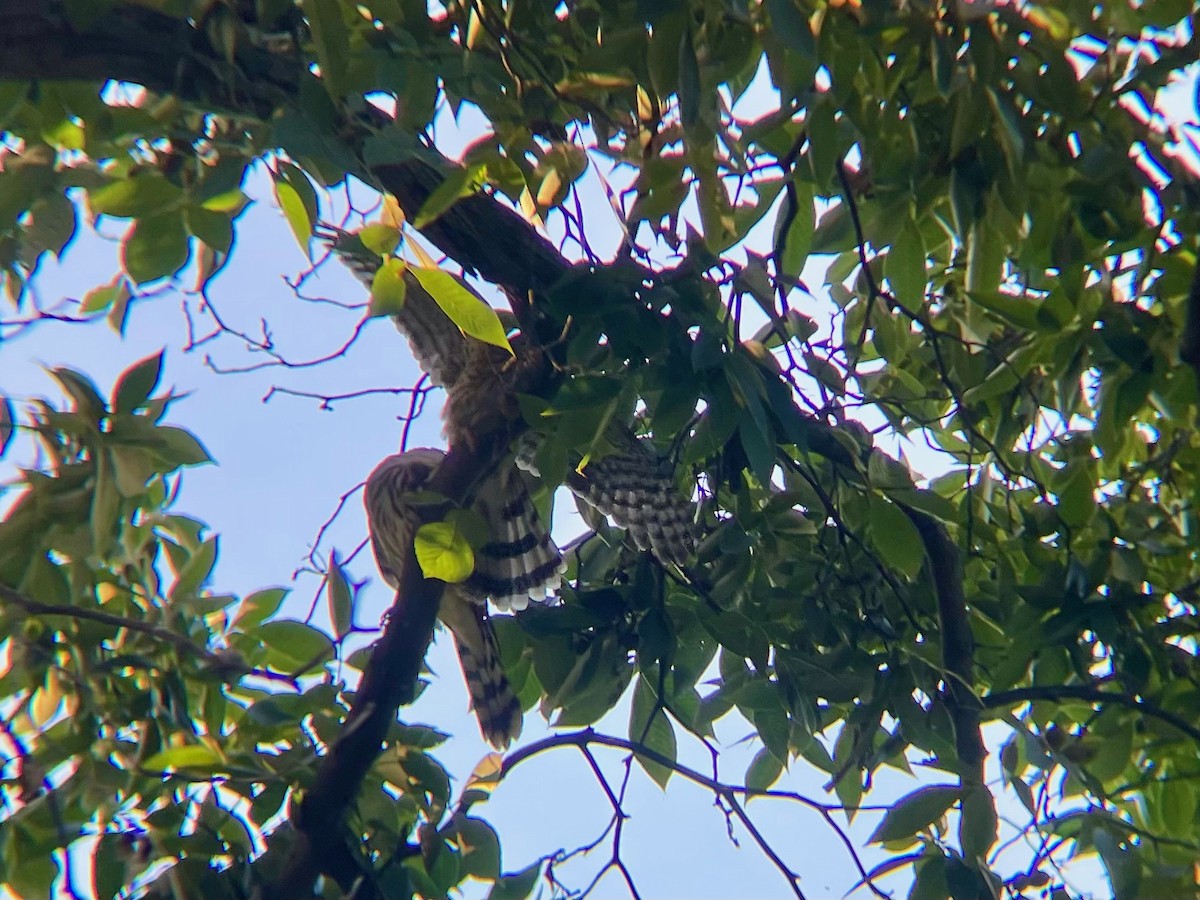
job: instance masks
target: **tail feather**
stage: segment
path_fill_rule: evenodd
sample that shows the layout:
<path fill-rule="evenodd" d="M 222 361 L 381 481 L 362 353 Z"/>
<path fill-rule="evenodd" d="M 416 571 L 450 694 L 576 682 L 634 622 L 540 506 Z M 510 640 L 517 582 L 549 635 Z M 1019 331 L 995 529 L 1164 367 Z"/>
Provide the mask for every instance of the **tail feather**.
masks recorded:
<path fill-rule="evenodd" d="M 486 520 L 490 541 L 476 551 L 475 570 L 463 586 L 464 591 L 479 603 L 490 598 L 498 609 L 522 610 L 532 601 L 543 601 L 558 589 L 566 563 L 542 522 L 519 472 L 510 465 L 477 493 L 475 508 Z"/>
<path fill-rule="evenodd" d="M 440 616 L 453 634 L 470 701 L 484 738 L 497 749 L 503 749 L 520 736 L 523 722 L 523 710 L 506 676 L 496 635 L 484 607 L 477 605 L 453 590 L 447 590 L 443 595 Z"/>

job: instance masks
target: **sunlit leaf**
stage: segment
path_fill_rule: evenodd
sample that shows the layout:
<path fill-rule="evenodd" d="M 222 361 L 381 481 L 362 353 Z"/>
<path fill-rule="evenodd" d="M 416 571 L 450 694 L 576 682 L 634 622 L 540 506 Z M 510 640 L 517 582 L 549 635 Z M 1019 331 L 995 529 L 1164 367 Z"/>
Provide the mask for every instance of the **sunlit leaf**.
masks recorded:
<path fill-rule="evenodd" d="M 421 229 L 438 218 L 459 200 L 476 192 L 487 182 L 487 166 L 483 162 L 466 167 L 452 169 L 425 201 L 418 212 L 413 223 L 416 228 Z"/>
<path fill-rule="evenodd" d="M 222 767 L 224 760 L 213 748 L 203 744 L 190 744 L 190 745 L 168 749 L 152 755 L 142 762 L 142 768 L 150 772 L 188 769 L 209 772 L 216 772 Z"/>
<path fill-rule="evenodd" d="M 404 277 L 409 268 L 402 260 L 393 257 L 385 260 L 375 274 L 372 281 L 370 304 L 368 308 L 368 315 L 374 317 L 379 316 L 394 315 L 402 309 L 407 296 L 407 284 Z"/>
<path fill-rule="evenodd" d="M 417 530 L 414 540 L 414 549 L 423 573 L 427 578 L 434 578 L 450 583 L 458 583 L 464 581 L 474 569 L 474 552 L 458 522 L 452 519 L 446 521 L 424 524 Z"/>
<path fill-rule="evenodd" d="M 88 192 L 89 205 L 94 214 L 126 218 L 148 218 L 165 213 L 181 204 L 184 196 L 180 189 L 160 175 L 150 173 L 111 182 Z"/>
<path fill-rule="evenodd" d="M 312 236 L 313 222 L 309 217 L 304 202 L 293 185 L 284 179 L 276 178 L 274 184 L 276 199 L 297 243 L 307 256 L 309 249 L 309 243 Z"/>
<path fill-rule="evenodd" d="M 504 328 L 496 312 L 449 273 L 435 268 L 415 267 L 410 269 L 423 287 L 453 322 L 468 336 L 502 348 L 513 354 Z"/>

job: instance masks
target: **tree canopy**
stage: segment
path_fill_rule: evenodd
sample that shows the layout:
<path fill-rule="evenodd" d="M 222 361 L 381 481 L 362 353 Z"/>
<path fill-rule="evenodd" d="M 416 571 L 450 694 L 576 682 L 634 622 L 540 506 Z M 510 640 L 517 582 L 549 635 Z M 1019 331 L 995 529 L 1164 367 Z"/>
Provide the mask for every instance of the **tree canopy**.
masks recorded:
<path fill-rule="evenodd" d="M 872 839 L 891 855 L 859 880 L 865 893 L 902 870 L 909 898 L 1076 897 L 1071 861 L 1098 856 L 1115 899 L 1200 895 L 1200 559 L 1198 555 L 1200 315 L 1196 103 L 1184 128 L 1164 120 L 1159 93 L 1200 55 L 1192 2 L 1092 3 L 842 0 L 436 3 L 413 0 L 9 0 L 0 7 L 0 250 L 6 339 L 55 318 L 137 327 L 129 305 L 189 282 L 201 293 L 254 237 L 239 230 L 249 170 L 269 171 L 280 211 L 316 266 L 335 265 L 313 233 L 334 214 L 386 260 L 367 309 L 350 308 L 327 357 L 352 357 L 364 323 L 404 302 L 394 258 L 429 272 L 435 247 L 444 267 L 491 287 L 552 360 L 544 384 L 521 399 L 525 425 L 539 433 L 542 495 L 606 451 L 604 425 L 626 421 L 678 462 L 680 484 L 698 492 L 703 541 L 689 566 L 661 566 L 598 515 L 572 550 L 561 603 L 497 619 L 510 678 L 527 708 L 550 715 L 559 731 L 487 760 L 456 790 L 436 752 L 452 735 L 407 721 L 441 590 L 436 578 L 404 581 L 379 642 L 354 650 L 356 582 L 336 556 L 325 561 L 330 633 L 309 624 L 279 588 L 215 595 L 216 538 L 174 503 L 179 471 L 211 461 L 199 439 L 163 420 L 175 396 L 160 390 L 161 355 L 133 361 L 108 391 L 57 359 L 62 403 L 6 396 L 0 404 L 0 446 L 28 455 L 0 522 L 0 616 L 3 632 L 0 882 L 19 895 L 226 897 L 443 897 L 475 879 L 499 899 L 565 891 L 542 862 L 505 874 L 484 802 L 511 771 L 553 748 L 623 750 L 668 791 L 680 777 L 704 786 L 801 898 L 803 875 L 754 826 L 749 799 L 794 796 L 777 784 L 791 765 L 826 773 L 829 793 L 817 806 L 831 829 L 860 814 L 881 767 L 927 773 L 881 815 Z M 122 221 L 121 270 L 73 304 L 45 303 L 35 289 L 39 260 L 68 253 L 81 229 Z M 749 722 L 759 751 L 741 781 L 719 781 L 678 761 L 682 741 L 718 751 L 713 725 L 729 715 Z M 509 450 L 490 437 L 450 453 L 431 486 L 455 504 L 469 501 L 476 475 Z M 634 897 L 637 877 L 620 860 L 623 790 L 597 772 L 614 814 L 603 841 Z M 437 130 L 438 116 L 479 115 L 478 138 L 452 159 Z M 330 201 L 350 183 L 388 198 L 360 214 Z M 589 728 L 624 697 L 632 700 L 627 734 Z M 271 339 L 240 333 L 215 319 L 220 336 L 281 360 Z M 92 885 L 73 883 L 68 868 L 88 856 Z M 422 282 L 450 306 L 458 281 Z M 401 403 L 414 414 L 428 389 L 418 383 Z"/>

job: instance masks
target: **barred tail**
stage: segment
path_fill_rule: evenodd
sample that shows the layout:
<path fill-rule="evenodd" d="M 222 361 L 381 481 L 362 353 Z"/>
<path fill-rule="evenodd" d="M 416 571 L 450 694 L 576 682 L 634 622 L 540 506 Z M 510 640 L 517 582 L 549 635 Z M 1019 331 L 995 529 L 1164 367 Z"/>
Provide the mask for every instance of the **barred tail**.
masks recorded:
<path fill-rule="evenodd" d="M 441 602 L 440 617 L 453 634 L 461 666 L 473 709 L 484 737 L 492 746 L 502 750 L 519 737 L 523 722 L 523 710 L 506 676 L 496 635 L 483 607 L 470 601 L 453 588 L 447 588 Z"/>
<path fill-rule="evenodd" d="M 488 528 L 489 542 L 476 551 L 474 572 L 462 586 L 463 591 L 479 604 L 489 599 L 500 610 L 524 610 L 531 601 L 543 602 L 559 588 L 566 563 L 542 522 L 520 473 L 514 466 L 506 466 L 478 490 L 474 508 L 483 516 Z"/>

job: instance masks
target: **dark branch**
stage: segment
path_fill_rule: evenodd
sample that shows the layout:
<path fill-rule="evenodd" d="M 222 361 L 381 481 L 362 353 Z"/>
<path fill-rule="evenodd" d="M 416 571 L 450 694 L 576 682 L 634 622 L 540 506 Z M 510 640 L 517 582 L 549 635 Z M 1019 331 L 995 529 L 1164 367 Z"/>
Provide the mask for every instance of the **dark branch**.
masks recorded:
<path fill-rule="evenodd" d="M 1101 704 L 1113 704 L 1120 705 L 1169 724 L 1200 744 L 1200 728 L 1178 715 L 1146 701 L 1138 699 L 1130 695 L 1087 685 L 1040 685 L 993 693 L 981 698 L 979 702 L 984 708 L 995 709 L 1008 708 L 1029 702 L 1042 701 L 1059 702 L 1067 700 L 1080 700 Z"/>
<path fill-rule="evenodd" d="M 375 645 L 339 740 L 321 763 L 303 800 L 292 812 L 298 838 L 282 875 L 267 891 L 266 897 L 283 900 L 312 896 L 315 878 L 322 873 L 333 875 L 347 892 L 359 875 L 337 854 L 344 851 L 346 813 L 357 797 L 361 783 L 383 749 L 385 738 L 400 706 L 414 701 L 421 665 L 431 638 L 444 583 L 424 578 L 410 546 L 410 559 L 402 568 L 402 579 L 381 640 Z M 428 489 L 459 505 L 468 502 L 480 479 L 494 467 L 508 448 L 509 434 L 484 435 L 473 452 L 453 448 L 433 475 Z M 421 510 L 432 519 L 438 510 Z M 369 864 L 363 859 L 359 860 L 364 870 Z"/>
<path fill-rule="evenodd" d="M 295 687 L 296 683 L 294 678 L 271 671 L 248 667 L 236 653 L 209 650 L 186 637 L 163 627 L 97 610 L 69 605 L 46 604 L 28 597 L 5 585 L 0 584 L 0 601 L 19 607 L 29 615 L 59 616 L 71 619 L 92 621 L 145 634 L 173 647 L 186 658 L 198 658 L 215 671 L 234 681 L 241 675 L 251 675 L 274 681 L 283 681 Z"/>

